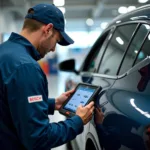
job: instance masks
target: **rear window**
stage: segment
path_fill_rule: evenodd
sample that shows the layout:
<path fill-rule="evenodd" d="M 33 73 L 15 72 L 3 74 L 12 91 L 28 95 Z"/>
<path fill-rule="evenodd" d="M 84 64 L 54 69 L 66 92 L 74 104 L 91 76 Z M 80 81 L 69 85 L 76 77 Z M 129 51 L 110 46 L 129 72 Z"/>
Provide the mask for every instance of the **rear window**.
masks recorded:
<path fill-rule="evenodd" d="M 136 64 L 143 60 L 144 59 L 148 56 L 150 56 L 150 34 L 149 34 L 145 41 L 143 46 L 142 46 L 141 50 L 138 55 L 136 62 Z"/>
<path fill-rule="evenodd" d="M 121 69 L 119 73 L 119 74 L 123 74 L 124 73 L 131 68 L 139 51 L 145 38 L 149 31 L 150 26 L 146 24 L 142 24 L 135 35 L 132 41 L 126 54 L 125 58 L 121 67 Z"/>
<path fill-rule="evenodd" d="M 103 74 L 112 75 L 116 75 L 119 66 L 125 52 L 129 43 L 133 33 L 135 30 L 137 26 L 137 24 L 127 24 L 129 25 L 124 25 L 117 28 L 112 37 L 105 52 L 104 56 L 100 65 L 99 73 Z"/>

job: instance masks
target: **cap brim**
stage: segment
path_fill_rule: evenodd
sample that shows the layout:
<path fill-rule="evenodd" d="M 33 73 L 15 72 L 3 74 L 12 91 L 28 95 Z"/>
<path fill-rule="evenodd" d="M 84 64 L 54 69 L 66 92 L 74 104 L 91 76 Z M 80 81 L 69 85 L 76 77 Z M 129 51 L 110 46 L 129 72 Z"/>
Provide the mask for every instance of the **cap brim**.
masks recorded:
<path fill-rule="evenodd" d="M 61 46 L 66 46 L 74 43 L 74 41 L 64 32 L 60 32 L 60 34 L 61 34 L 63 38 L 58 44 L 63 45 Z"/>

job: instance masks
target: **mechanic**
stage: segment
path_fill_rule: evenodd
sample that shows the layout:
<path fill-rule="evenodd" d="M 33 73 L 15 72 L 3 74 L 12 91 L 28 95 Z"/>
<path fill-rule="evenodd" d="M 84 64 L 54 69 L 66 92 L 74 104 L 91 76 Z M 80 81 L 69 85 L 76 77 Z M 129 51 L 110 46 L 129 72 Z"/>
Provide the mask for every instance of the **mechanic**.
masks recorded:
<path fill-rule="evenodd" d="M 65 33 L 64 28 L 65 24 L 64 21 L 64 17 L 61 11 L 53 5 L 47 4 L 38 4 L 28 10 L 23 26 L 22 30 L 20 34 L 12 33 L 8 40 L 0 45 L 0 150 L 48 150 L 52 148 L 63 144 L 73 139 L 83 131 L 83 125 L 87 124 L 91 120 L 94 107 L 94 103 L 92 102 L 85 107 L 79 106 L 74 117 L 58 123 L 49 123 L 48 114 L 53 114 L 55 110 L 59 110 L 62 105 L 68 97 L 74 90 L 67 91 L 55 99 L 48 99 L 48 89 L 46 77 L 39 65 L 37 61 L 45 56 L 48 52 L 55 51 L 55 47 L 57 43 L 64 46 L 74 43 L 73 40 Z M 52 84 L 50 88 L 53 88 Z"/>

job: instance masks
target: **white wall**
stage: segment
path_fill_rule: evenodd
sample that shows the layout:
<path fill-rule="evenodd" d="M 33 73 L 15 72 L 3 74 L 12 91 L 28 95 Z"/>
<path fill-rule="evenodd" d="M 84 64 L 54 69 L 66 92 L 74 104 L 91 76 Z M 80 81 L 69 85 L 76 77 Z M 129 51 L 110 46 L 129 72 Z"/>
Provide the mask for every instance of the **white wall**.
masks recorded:
<path fill-rule="evenodd" d="M 13 16 L 9 13 L 5 11 L 1 10 L 0 11 L 0 34 L 3 33 L 9 33 L 13 31 L 15 32 L 19 31 L 17 29 L 17 25 L 15 21 L 13 20 Z"/>

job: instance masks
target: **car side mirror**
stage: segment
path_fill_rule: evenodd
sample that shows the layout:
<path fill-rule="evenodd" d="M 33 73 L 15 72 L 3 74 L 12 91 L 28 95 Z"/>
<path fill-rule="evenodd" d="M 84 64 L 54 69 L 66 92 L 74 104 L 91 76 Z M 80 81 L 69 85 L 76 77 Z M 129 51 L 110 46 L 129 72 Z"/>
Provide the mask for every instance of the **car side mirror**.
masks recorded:
<path fill-rule="evenodd" d="M 59 64 L 59 70 L 62 71 L 69 72 L 73 72 L 77 74 L 79 74 L 79 73 L 75 68 L 75 59 L 68 59 L 70 60 L 66 60 L 60 63 Z"/>

